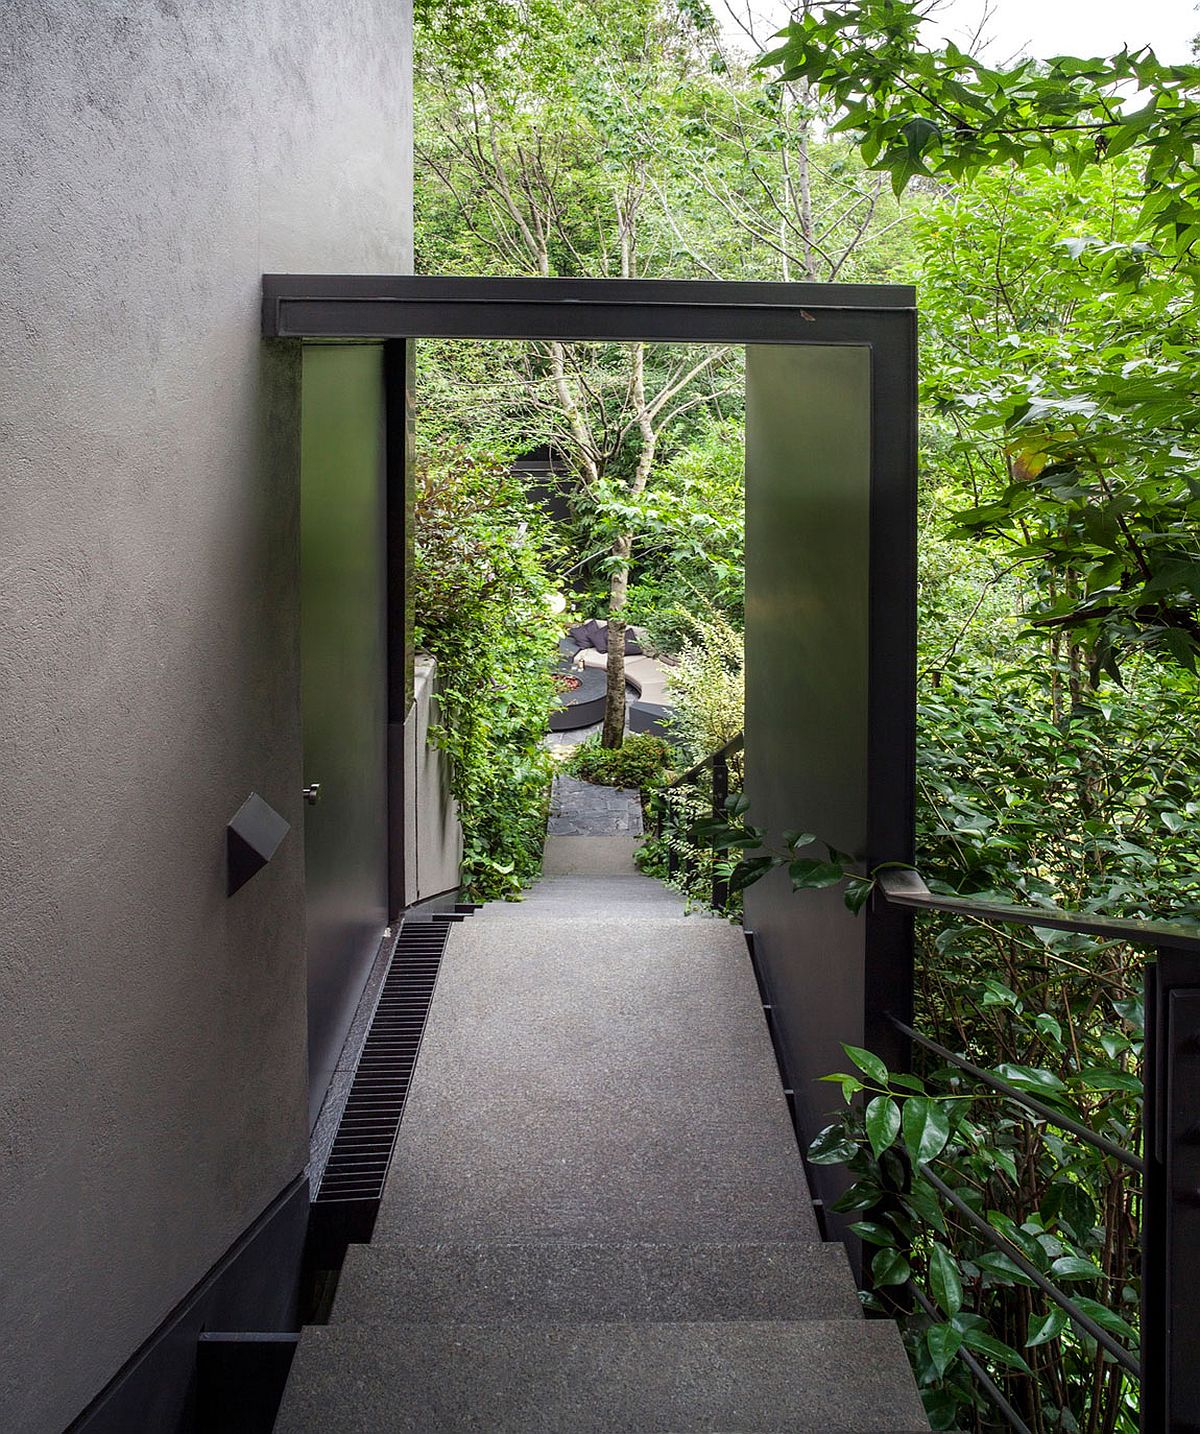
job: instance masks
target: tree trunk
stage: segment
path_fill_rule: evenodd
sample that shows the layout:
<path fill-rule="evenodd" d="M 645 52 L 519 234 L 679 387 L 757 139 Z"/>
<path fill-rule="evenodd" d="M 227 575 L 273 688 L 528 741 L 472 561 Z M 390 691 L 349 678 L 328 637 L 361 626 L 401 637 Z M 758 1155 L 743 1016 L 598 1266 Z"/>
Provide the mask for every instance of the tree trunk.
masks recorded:
<path fill-rule="evenodd" d="M 608 646 L 606 670 L 606 702 L 602 741 L 604 748 L 615 749 L 622 747 L 625 730 L 626 707 L 625 692 L 625 631 L 624 612 L 629 582 L 629 560 L 632 549 L 631 535 L 621 535 L 613 545 L 613 556 L 624 560 L 611 574 L 608 625 Z"/>
<path fill-rule="evenodd" d="M 814 244 L 815 236 L 812 203 L 811 172 L 809 149 L 810 125 L 807 115 L 800 125 L 796 160 L 799 219 L 806 280 L 816 282 L 819 278 Z M 809 96 L 806 87 L 801 97 L 801 103 L 807 107 Z"/>

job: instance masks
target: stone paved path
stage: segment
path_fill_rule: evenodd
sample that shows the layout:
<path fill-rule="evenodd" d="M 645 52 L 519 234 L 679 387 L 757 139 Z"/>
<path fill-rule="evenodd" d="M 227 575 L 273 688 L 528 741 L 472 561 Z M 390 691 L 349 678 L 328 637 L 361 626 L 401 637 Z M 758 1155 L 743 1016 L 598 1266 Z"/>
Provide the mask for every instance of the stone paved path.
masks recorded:
<path fill-rule="evenodd" d="M 552 791 L 548 831 L 550 835 L 639 835 L 643 832 L 641 803 L 637 791 L 596 786 L 565 775 L 555 777 Z"/>

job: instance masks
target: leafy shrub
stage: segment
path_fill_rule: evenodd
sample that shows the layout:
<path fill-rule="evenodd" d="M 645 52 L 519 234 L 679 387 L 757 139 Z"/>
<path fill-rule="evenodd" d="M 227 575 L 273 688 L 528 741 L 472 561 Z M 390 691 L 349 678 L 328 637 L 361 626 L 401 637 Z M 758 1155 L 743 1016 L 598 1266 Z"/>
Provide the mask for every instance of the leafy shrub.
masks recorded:
<path fill-rule="evenodd" d="M 675 708 L 668 735 L 688 767 L 727 744 L 742 731 L 744 722 L 744 637 L 731 621 L 710 604 L 705 604 L 698 613 L 691 615 L 692 636 L 681 648 L 677 662 L 668 673 L 668 685 Z"/>
<path fill-rule="evenodd" d="M 1098 1357 L 1095 1343 L 1037 1288 L 1027 1266 L 1066 1290 L 1075 1304 L 1126 1348 L 1137 1351 L 1138 1285 L 1130 1248 L 1137 1183 L 1128 1170 L 1088 1145 L 1035 1128 L 1012 1105 L 953 1069 L 927 1064 L 921 1075 L 895 1074 L 872 1052 L 846 1046 L 857 1071 L 826 1077 L 840 1084 L 848 1107 L 809 1147 L 811 1163 L 846 1165 L 852 1182 L 833 1208 L 856 1217 L 850 1228 L 864 1241 L 873 1287 L 869 1305 L 899 1315 L 930 1420 L 935 1429 L 992 1429 L 992 1412 L 956 1355 L 963 1347 L 985 1364 L 1010 1399 L 1039 1429 L 1137 1431 L 1136 1393 L 1119 1367 Z M 988 1062 L 1009 1084 L 1129 1145 L 1138 1122 L 1137 1078 L 1110 1059 L 1108 1067 L 1082 1066 L 1059 1078 L 1041 1065 Z M 1034 1047 L 1045 1040 L 1051 1061 L 1073 1064 L 1068 1046 L 1074 1036 L 1052 1015 L 992 982 L 993 1003 L 1006 1006 Z M 1140 1001 L 1103 1001 L 1108 1046 L 1128 1052 L 1142 1035 Z M 1006 1255 L 931 1182 L 940 1181 L 1014 1254 Z M 929 1303 L 905 1313 L 904 1293 L 911 1281 Z"/>
<path fill-rule="evenodd" d="M 545 568 L 549 539 L 545 515 L 530 503 L 506 464 L 455 453 L 442 456 L 419 467 L 416 484 L 414 589 L 415 641 L 439 661 L 441 725 L 432 737 L 451 759 L 451 790 L 458 803 L 464 835 L 462 876 L 465 893 L 479 900 L 512 895 L 539 873 L 552 762 L 543 744 L 554 694 L 551 670 L 559 630 L 546 601 L 555 584 Z"/>
<path fill-rule="evenodd" d="M 566 767 L 571 775 L 594 784 L 622 788 L 651 788 L 660 781 L 668 765 L 670 753 L 667 743 L 661 738 L 649 733 L 627 734 L 621 749 L 604 749 L 595 737 L 578 746 Z"/>
<path fill-rule="evenodd" d="M 628 624 L 642 630 L 645 635 L 645 649 L 648 655 L 673 657 L 696 638 L 695 621 L 690 612 L 680 601 L 678 591 L 650 579 L 639 579 L 630 585 L 626 606 L 625 617 Z"/>

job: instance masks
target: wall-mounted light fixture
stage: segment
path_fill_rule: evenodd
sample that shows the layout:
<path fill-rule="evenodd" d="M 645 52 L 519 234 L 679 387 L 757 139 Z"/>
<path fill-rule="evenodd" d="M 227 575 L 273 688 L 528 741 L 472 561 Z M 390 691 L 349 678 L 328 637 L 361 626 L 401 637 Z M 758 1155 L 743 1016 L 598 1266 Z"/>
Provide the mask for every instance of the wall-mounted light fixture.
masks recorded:
<path fill-rule="evenodd" d="M 290 824 L 256 793 L 252 792 L 227 824 L 227 895 L 232 895 L 271 860 L 290 828 Z"/>

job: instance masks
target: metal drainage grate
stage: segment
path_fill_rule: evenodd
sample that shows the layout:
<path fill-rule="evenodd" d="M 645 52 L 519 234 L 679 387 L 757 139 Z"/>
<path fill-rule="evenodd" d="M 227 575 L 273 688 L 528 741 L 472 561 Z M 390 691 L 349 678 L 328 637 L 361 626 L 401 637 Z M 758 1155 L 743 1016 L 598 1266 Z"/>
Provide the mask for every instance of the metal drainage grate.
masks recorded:
<path fill-rule="evenodd" d="M 437 913 L 430 919 L 403 922 L 315 1202 L 314 1214 L 319 1220 L 336 1222 L 349 1240 L 369 1240 L 379 1208 L 451 923 L 462 914 Z"/>

